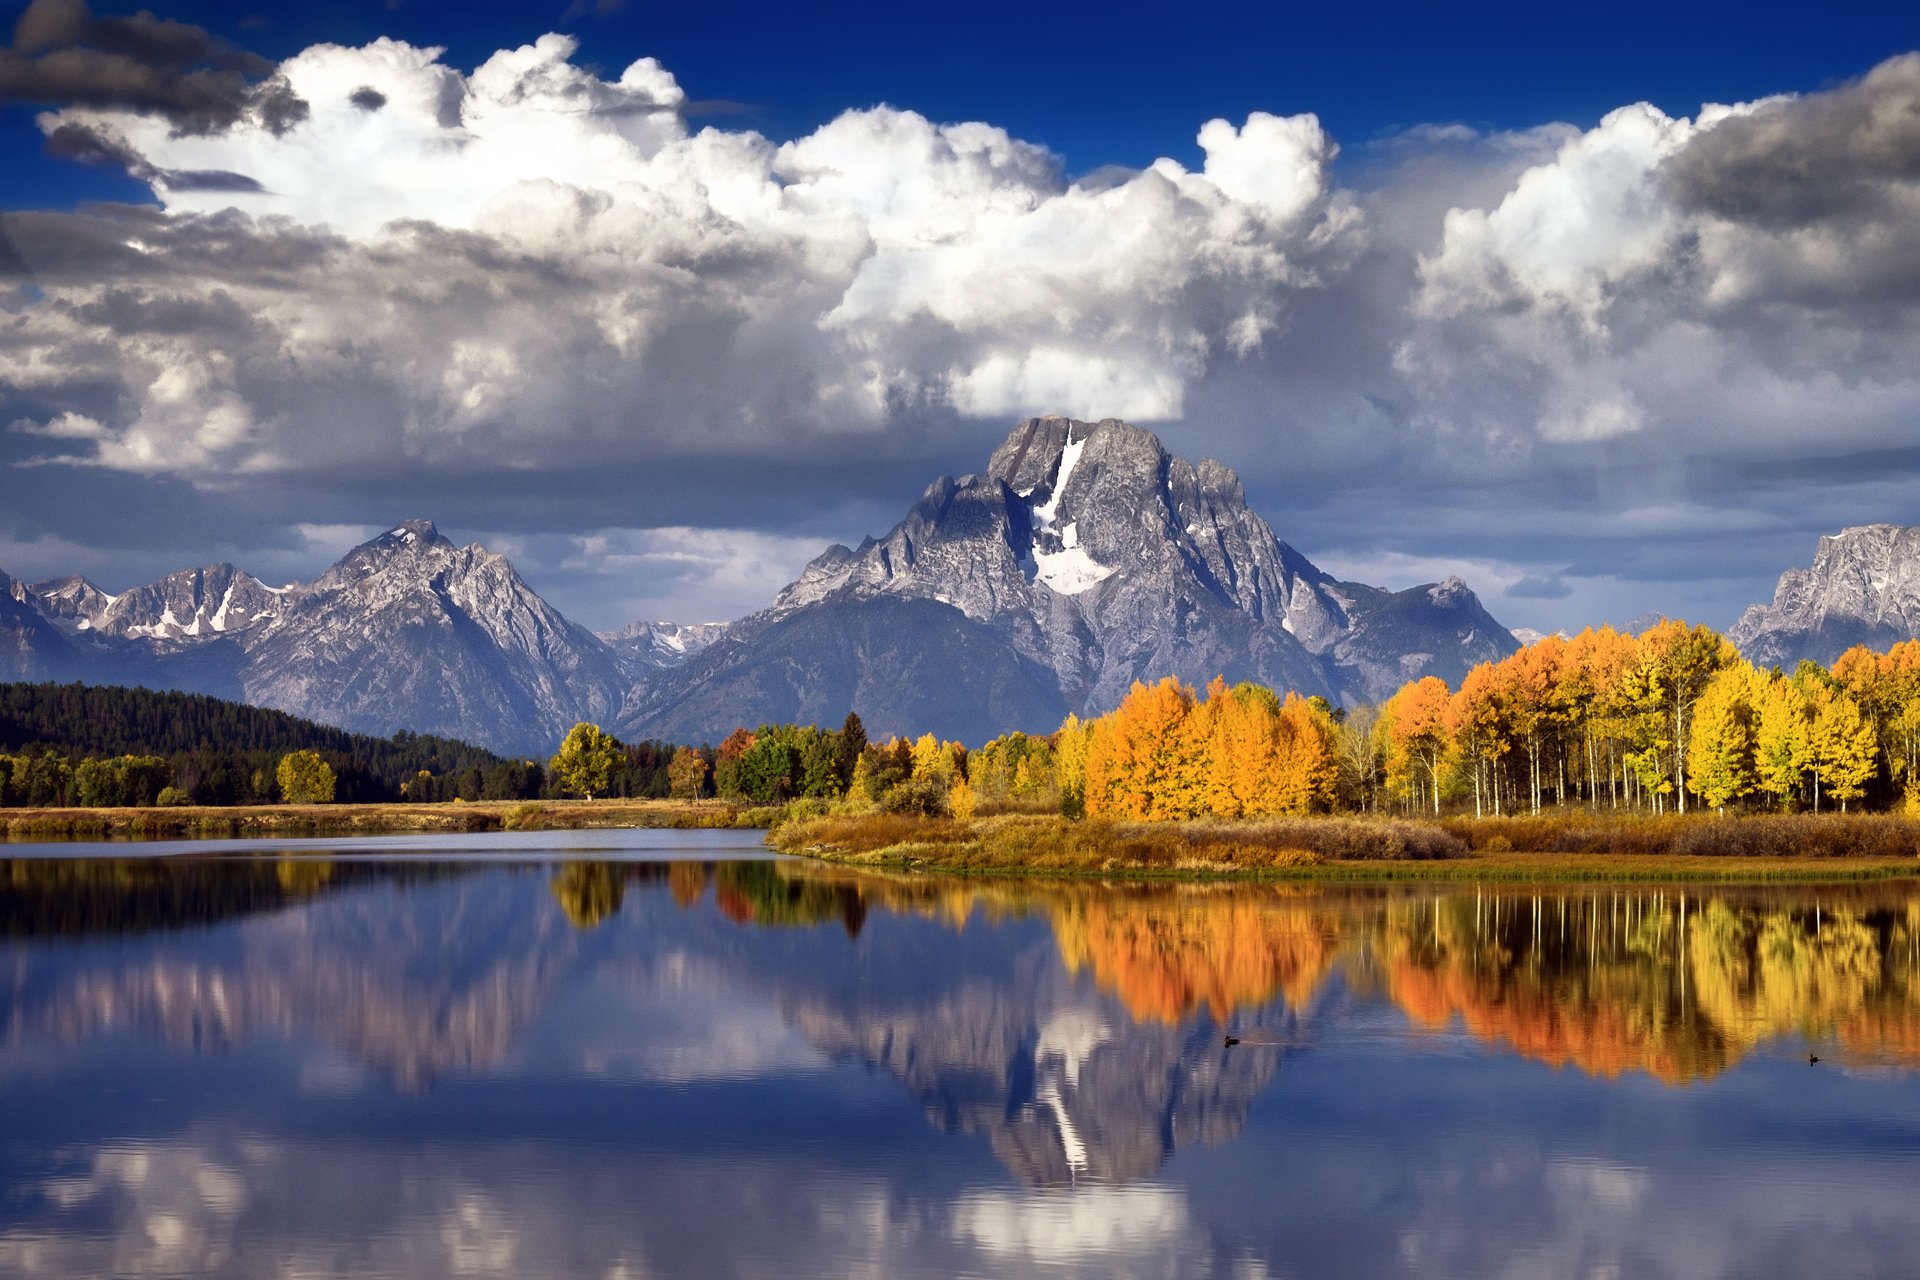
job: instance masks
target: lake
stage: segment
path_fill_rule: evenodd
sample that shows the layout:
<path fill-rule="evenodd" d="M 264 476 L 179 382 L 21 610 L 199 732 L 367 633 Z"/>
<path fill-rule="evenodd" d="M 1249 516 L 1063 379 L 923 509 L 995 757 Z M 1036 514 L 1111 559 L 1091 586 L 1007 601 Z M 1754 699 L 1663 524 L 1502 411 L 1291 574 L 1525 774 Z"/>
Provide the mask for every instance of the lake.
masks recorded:
<path fill-rule="evenodd" d="M 881 875 L 767 857 L 753 832 L 565 832 L 146 846 L 0 846 L 5 986 L 0 991 L 0 1275 L 510 1277 L 1095 1275 L 1255 1277 L 1665 1276 L 1911 1276 L 1920 1250 L 1920 883 L 1812 887 L 1124 886 Z"/>

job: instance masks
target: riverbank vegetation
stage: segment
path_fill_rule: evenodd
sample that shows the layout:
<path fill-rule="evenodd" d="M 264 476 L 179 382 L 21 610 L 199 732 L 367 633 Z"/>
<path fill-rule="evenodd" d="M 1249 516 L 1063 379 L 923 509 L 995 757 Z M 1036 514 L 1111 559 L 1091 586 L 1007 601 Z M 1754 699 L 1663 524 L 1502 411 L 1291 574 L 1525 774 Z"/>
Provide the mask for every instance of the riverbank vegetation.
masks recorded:
<path fill-rule="evenodd" d="M 1350 815 L 1238 821 L 1124 822 L 1015 814 L 969 819 L 869 812 L 794 818 L 774 827 L 767 842 L 782 852 L 857 866 L 969 873 L 1132 876 L 1580 880 L 1617 878 L 1694 880 L 1913 876 L 1920 851 L 1920 820 L 1897 815 L 1755 815 L 1726 819 L 1708 814 L 1654 818 L 1600 815 L 1547 818 L 1451 818 L 1441 822 Z"/>
<path fill-rule="evenodd" d="M 567 801 L 568 800 L 429 804 L 412 803 L 23 809 L 0 814 L 0 837 L 14 841 L 212 838 L 646 828 L 699 829 L 764 829 L 781 820 L 782 810 L 713 800 L 694 802 L 639 800 Z"/>

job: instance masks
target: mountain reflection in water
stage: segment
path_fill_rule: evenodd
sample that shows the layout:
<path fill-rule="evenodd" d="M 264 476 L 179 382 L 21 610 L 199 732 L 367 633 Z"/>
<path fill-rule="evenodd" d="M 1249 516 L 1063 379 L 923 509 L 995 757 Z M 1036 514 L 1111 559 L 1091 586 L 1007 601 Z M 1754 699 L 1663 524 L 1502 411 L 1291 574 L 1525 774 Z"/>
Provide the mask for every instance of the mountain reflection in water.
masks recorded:
<path fill-rule="evenodd" d="M 1874 1190 L 1920 1164 L 1920 887 L 1908 883 L 1753 889 L 1102 885 L 882 875 L 804 863 L 687 858 L 492 864 L 304 858 L 0 860 L 0 932 L 6 944 L 0 1072 L 19 1123 L 0 1145 L 0 1274 L 526 1274 L 547 1214 L 608 1212 L 532 1270 L 565 1275 L 1011 1271 L 1056 1269 L 1157 1274 L 1453 1274 L 1485 1268 L 1553 1275 L 1609 1262 L 1625 1274 L 1785 1274 L 1818 1245 L 1822 1274 L 1869 1274 L 1920 1244 L 1920 1229 Z M 1752 1215 L 1793 1236 L 1756 1255 Z M 1811 1159 L 1817 1190 L 1783 1172 Z"/>

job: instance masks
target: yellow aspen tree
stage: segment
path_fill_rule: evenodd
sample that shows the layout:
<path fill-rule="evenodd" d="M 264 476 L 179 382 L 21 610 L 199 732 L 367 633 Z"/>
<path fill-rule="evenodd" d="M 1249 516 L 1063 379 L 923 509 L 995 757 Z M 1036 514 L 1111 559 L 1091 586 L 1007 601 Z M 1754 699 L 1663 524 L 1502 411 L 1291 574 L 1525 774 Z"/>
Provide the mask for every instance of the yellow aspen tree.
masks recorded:
<path fill-rule="evenodd" d="M 1279 783 L 1277 799 L 1279 813 L 1295 815 L 1331 808 L 1338 783 L 1338 765 L 1335 727 L 1329 715 L 1311 701 L 1290 691 L 1278 712 L 1276 730 L 1275 773 Z"/>
<path fill-rule="evenodd" d="M 1086 766 L 1091 727 L 1070 712 L 1053 736 L 1053 770 L 1063 812 L 1071 815 L 1085 812 Z"/>
<path fill-rule="evenodd" d="M 1651 679 L 1647 687 L 1659 689 L 1659 709 L 1668 722 L 1663 731 L 1673 750 L 1672 780 L 1680 812 L 1685 812 L 1688 733 L 1694 707 L 1714 674 L 1738 658 L 1730 642 L 1705 625 L 1690 625 L 1680 620 L 1664 619 L 1638 637 L 1643 670 Z"/>
<path fill-rule="evenodd" d="M 1776 798 L 1784 806 L 1797 796 L 1810 766 L 1809 745 L 1810 707 L 1804 691 L 1789 679 L 1776 675 L 1764 679 L 1756 699 L 1755 738 L 1756 783 L 1759 789 Z"/>
<path fill-rule="evenodd" d="M 1089 816 L 1154 819 L 1181 815 L 1169 810 L 1166 799 L 1181 768 L 1184 744 L 1183 725 L 1193 706 L 1192 691 L 1170 676 L 1151 687 L 1137 682 L 1116 711 L 1095 721 L 1087 748 L 1085 805 Z"/>
<path fill-rule="evenodd" d="M 1511 747 L 1498 674 L 1492 663 L 1482 662 L 1467 673 L 1460 690 L 1449 700 L 1446 723 L 1454 755 L 1472 779 L 1476 816 L 1482 816 L 1489 802 L 1497 816 L 1501 810 L 1495 767 Z"/>
<path fill-rule="evenodd" d="M 1820 786 L 1846 810 L 1848 801 L 1859 798 L 1876 771 L 1876 744 L 1873 729 L 1853 698 L 1843 691 L 1835 690 L 1815 693 L 1816 708 L 1810 732 L 1810 752 L 1816 784 L 1815 805 L 1817 811 Z"/>
<path fill-rule="evenodd" d="M 1753 704 L 1758 675 L 1743 661 L 1716 673 L 1695 705 L 1687 753 L 1692 766 L 1687 785 L 1712 808 L 1723 811 L 1728 802 L 1750 793 L 1758 786 L 1755 758 L 1755 712 Z"/>

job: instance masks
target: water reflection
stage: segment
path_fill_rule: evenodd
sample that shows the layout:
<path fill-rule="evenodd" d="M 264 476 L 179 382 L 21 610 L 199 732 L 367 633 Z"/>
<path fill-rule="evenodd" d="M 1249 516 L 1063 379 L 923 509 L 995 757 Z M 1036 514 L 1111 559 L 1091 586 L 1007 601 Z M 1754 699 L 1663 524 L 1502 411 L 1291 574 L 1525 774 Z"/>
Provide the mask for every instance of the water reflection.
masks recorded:
<path fill-rule="evenodd" d="M 1910 885 L 1701 891 L 1021 885 L 686 857 L 667 861 L 468 865 L 290 858 L 1 863 L 0 1085 L 18 1122 L 0 1142 L 0 1272 L 24 1274 L 938 1274 L 1062 1269 L 1143 1274 L 1575 1274 L 1794 1274 L 1786 1260 L 1824 1257 L 1821 1274 L 1875 1274 L 1920 1243 L 1893 1188 L 1920 1166 L 1920 892 Z"/>

